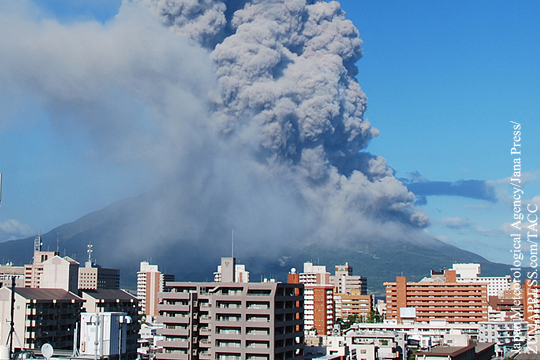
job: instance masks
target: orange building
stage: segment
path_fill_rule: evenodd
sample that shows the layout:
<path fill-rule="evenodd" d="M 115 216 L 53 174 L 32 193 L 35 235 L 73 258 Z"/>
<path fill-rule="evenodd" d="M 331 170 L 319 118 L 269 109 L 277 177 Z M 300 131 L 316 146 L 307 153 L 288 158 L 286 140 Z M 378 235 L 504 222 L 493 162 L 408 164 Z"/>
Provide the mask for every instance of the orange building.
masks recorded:
<path fill-rule="evenodd" d="M 401 324 L 401 308 L 415 308 L 416 322 L 427 322 L 433 319 L 444 319 L 448 322 L 463 323 L 475 323 L 488 320 L 488 310 L 487 283 L 473 283 L 457 282 L 455 269 L 440 272 L 432 271 L 431 278 L 425 278 L 419 282 L 407 282 L 406 277 L 400 276 L 396 278 L 396 282 L 386 283 L 387 319 L 397 319 Z"/>
<path fill-rule="evenodd" d="M 293 284 L 304 283 L 304 325 L 305 330 L 316 330 L 317 334 L 322 335 L 327 335 L 331 334 L 334 322 L 334 305 L 333 296 L 334 286 L 326 283 L 315 283 L 318 281 L 327 281 L 328 276 L 317 276 L 306 277 L 306 274 L 310 275 L 313 273 L 307 273 L 297 274 L 296 269 L 292 268 L 288 276 L 288 282 Z M 323 275 L 325 274 L 325 267 L 320 267 Z M 303 282 L 308 278 L 308 284 Z"/>

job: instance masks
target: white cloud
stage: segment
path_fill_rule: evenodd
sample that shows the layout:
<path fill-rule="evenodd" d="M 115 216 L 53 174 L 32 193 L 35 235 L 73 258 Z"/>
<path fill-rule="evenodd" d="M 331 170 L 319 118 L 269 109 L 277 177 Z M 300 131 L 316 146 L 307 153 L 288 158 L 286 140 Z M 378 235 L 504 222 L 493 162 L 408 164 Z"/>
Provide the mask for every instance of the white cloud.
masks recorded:
<path fill-rule="evenodd" d="M 0 222 L 0 232 L 3 232 L 2 237 L 5 240 L 9 240 L 17 238 L 22 238 L 30 236 L 35 234 L 35 230 L 30 226 L 22 223 L 17 220 L 13 219 L 9 219 L 2 222 Z"/>

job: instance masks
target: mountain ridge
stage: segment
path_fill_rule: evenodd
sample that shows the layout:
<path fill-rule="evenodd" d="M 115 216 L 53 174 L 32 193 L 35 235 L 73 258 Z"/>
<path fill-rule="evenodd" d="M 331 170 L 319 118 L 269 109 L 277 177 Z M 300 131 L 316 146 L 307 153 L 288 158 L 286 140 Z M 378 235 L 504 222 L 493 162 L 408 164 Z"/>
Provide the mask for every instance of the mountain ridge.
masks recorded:
<path fill-rule="evenodd" d="M 163 227 L 168 221 L 175 222 L 165 214 L 161 223 L 148 225 L 144 220 L 150 212 L 156 212 L 156 207 L 145 206 L 157 195 L 154 191 L 137 196 L 117 201 L 99 210 L 87 214 L 72 222 L 61 225 L 42 235 L 45 249 L 56 249 L 58 236 L 60 255 L 68 255 L 83 264 L 86 260 L 86 247 L 90 242 L 93 246 L 93 258 L 103 267 L 119 268 L 121 272 L 121 283 L 123 287 L 134 288 L 140 260 L 158 264 L 161 272 L 175 274 L 177 281 L 212 281 L 214 272 L 222 257 L 231 254 L 231 244 L 220 239 L 218 234 L 211 234 L 206 238 L 180 238 L 179 226 Z M 286 281 L 286 275 L 292 267 L 299 269 L 307 261 L 327 266 L 327 271 L 333 274 L 334 266 L 347 262 L 353 267 L 355 275 L 367 276 L 369 292 L 377 294 L 384 294 L 383 282 L 394 282 L 396 276 L 405 275 L 412 281 L 418 281 L 432 270 L 450 268 L 453 263 L 473 262 L 482 264 L 482 276 L 503 276 L 509 273 L 510 265 L 491 262 L 481 256 L 434 239 L 429 241 L 417 242 L 399 239 L 374 239 L 370 242 L 362 241 L 354 244 L 329 246 L 322 244 L 306 244 L 285 243 L 237 256 L 238 263 L 245 264 L 253 282 L 268 278 L 275 278 L 279 281 Z M 18 266 L 32 262 L 33 237 L 0 243 L 0 251 L 4 261 L 10 261 Z M 152 233 L 152 239 L 145 238 L 147 233 Z"/>

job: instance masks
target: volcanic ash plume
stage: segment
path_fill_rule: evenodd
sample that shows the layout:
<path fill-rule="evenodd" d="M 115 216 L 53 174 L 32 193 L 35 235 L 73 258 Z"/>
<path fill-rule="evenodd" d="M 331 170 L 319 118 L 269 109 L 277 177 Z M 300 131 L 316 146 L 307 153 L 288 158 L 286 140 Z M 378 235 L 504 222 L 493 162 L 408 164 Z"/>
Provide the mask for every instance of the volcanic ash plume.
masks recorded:
<path fill-rule="evenodd" d="M 0 23 L 8 36 L 1 39 L 0 76 L 2 88 L 12 86 L 12 94 L 24 93 L 45 109 L 56 129 L 71 129 L 92 139 L 94 161 L 100 154 L 107 161 L 129 164 L 137 163 L 150 169 L 152 187 L 162 189 L 162 196 L 155 193 L 131 209 L 145 213 L 126 225 L 123 235 L 116 236 L 118 247 L 147 256 L 154 243 L 169 244 L 183 240 L 214 246 L 216 242 L 228 244 L 230 231 L 234 229 L 238 252 L 258 253 L 262 245 L 271 244 L 272 249 L 291 244 L 368 242 L 375 238 L 418 238 L 428 219 L 413 206 L 413 196 L 394 175 L 383 158 L 365 152 L 367 145 L 378 133 L 365 118 L 366 97 L 355 78 L 358 70 L 355 64 L 361 57 L 361 42 L 358 31 L 336 2 L 293 0 L 225 1 L 198 0 L 142 0 L 124 2 L 117 17 L 105 25 L 94 22 L 67 24 L 6 14 Z M 139 238 L 138 246 L 130 246 Z"/>
<path fill-rule="evenodd" d="M 291 0 L 227 1 L 147 0 L 164 25 L 180 36 L 188 38 L 210 50 L 220 88 L 220 98 L 211 102 L 211 123 L 227 150 L 249 152 L 252 161 L 265 168 L 277 183 L 288 188 L 300 204 L 309 234 L 303 234 L 306 238 L 357 239 L 377 234 L 385 236 L 384 223 L 392 232 L 399 223 L 421 228 L 427 224 L 427 218 L 412 207 L 413 196 L 395 177 L 383 158 L 360 152 L 378 132 L 364 117 L 366 98 L 354 76 L 359 72 L 354 63 L 362 57 L 359 32 L 345 16 L 338 2 Z"/>

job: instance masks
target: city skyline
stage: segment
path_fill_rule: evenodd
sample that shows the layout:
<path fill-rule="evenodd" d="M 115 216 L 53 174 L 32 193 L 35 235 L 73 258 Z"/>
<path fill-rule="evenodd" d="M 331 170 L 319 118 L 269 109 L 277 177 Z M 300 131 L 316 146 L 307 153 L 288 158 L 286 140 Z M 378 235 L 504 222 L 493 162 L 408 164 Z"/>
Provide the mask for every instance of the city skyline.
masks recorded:
<path fill-rule="evenodd" d="M 371 139 L 365 151 L 384 158 L 396 176 L 417 193 L 416 210 L 428 214 L 430 225 L 421 231 L 440 240 L 481 255 L 492 261 L 510 263 L 512 240 L 506 232 L 512 219 L 511 194 L 507 180 L 514 172 L 510 151 L 514 135 L 512 121 L 520 123 L 523 137 L 522 181 L 524 202 L 540 203 L 539 163 L 533 156 L 540 153 L 540 144 L 533 139 L 540 133 L 537 117 L 540 76 L 535 61 L 540 54 L 535 38 L 535 25 L 540 6 L 532 0 L 521 4 L 477 2 L 432 3 L 425 1 L 405 4 L 392 1 L 389 6 L 362 1 L 342 1 L 340 5 L 359 31 L 364 55 L 356 64 L 359 71 L 356 77 L 367 98 L 367 110 L 363 115 L 381 134 Z M 45 57 L 42 62 L 36 61 L 53 92 L 61 93 L 55 105 L 66 108 L 51 110 L 50 103 L 44 105 L 38 82 L 0 72 L 0 79 L 7 79 L 0 87 L 6 95 L 0 104 L 3 119 L 0 125 L 0 164 L 4 185 L 0 215 L 0 241 L 33 236 L 40 229 L 45 232 L 125 197 L 136 195 L 157 185 L 169 174 L 168 169 L 156 176 L 139 158 L 146 156 L 151 160 L 153 150 L 139 151 L 127 157 L 111 138 L 120 133 L 120 141 L 144 141 L 128 127 L 99 121 L 90 126 L 81 126 L 71 119 L 85 115 L 69 113 L 77 106 L 69 98 L 72 92 L 82 91 L 69 79 L 88 78 L 76 68 L 67 68 L 66 77 L 60 79 L 55 57 Z M 157 51 L 167 47 L 165 62 L 184 52 L 204 56 L 204 51 L 190 44 L 162 45 L 171 40 L 166 31 L 161 31 L 140 8 L 125 5 L 117 18 L 121 2 L 83 2 L 47 1 L 38 6 L 29 2 L 0 4 L 0 16 L 5 19 L 12 14 L 18 15 L 3 23 L 4 31 L 13 35 L 0 43 L 5 54 L 0 63 L 6 70 L 27 69 L 23 63 L 39 53 L 38 40 L 30 48 L 20 47 L 22 39 L 32 39 L 41 34 L 42 43 L 61 48 L 66 44 L 66 57 L 83 64 L 89 54 L 77 46 L 73 39 L 84 39 L 106 53 L 115 44 L 104 40 L 109 37 L 122 39 L 122 31 L 139 29 L 141 38 L 148 32 L 160 40 L 142 50 Z M 136 103 L 137 95 L 116 92 L 112 89 L 108 98 L 95 97 L 109 111 L 108 116 L 142 116 L 134 127 L 148 126 L 143 120 L 154 111 Z M 194 91 L 206 92 L 214 80 L 203 75 L 187 81 Z M 98 91 L 104 78 L 112 74 L 95 70 L 95 84 L 89 84 L 90 92 Z M 182 109 L 195 114 L 201 109 L 187 106 L 189 95 Z M 210 63 L 192 64 L 183 58 L 185 66 L 211 67 Z M 123 108 L 116 108 L 108 101 L 118 101 Z M 148 63 L 159 63 L 160 58 L 150 58 Z M 157 85 L 152 91 L 168 91 Z M 183 152 L 179 160 L 195 166 L 184 158 Z M 234 173 L 234 166 L 223 173 Z M 116 71 L 128 70 L 118 65 Z M 94 30 L 98 37 L 89 36 Z M 292 230 L 288 224 L 283 231 Z"/>

